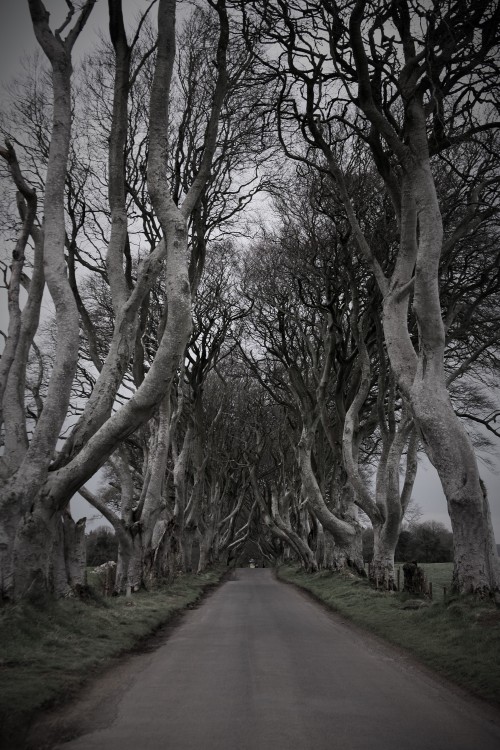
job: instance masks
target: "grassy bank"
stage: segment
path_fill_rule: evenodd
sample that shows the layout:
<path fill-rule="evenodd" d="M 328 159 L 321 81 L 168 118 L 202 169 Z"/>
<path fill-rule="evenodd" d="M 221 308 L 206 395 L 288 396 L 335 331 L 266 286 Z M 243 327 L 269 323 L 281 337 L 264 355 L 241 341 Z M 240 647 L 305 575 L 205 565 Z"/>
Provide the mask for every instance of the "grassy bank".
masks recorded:
<path fill-rule="evenodd" d="M 84 602 L 73 599 L 41 602 L 38 606 L 23 604 L 6 606 L 0 610 L 0 747 L 18 748 L 23 733 L 36 713 L 74 695 L 88 677 L 110 664 L 115 657 L 136 647 L 144 638 L 169 621 L 176 613 L 197 601 L 206 589 L 219 581 L 225 571 L 217 570 L 200 575 L 184 575 L 167 587 L 148 592 L 141 592 L 128 599 L 120 597 L 97 601 Z"/>
<path fill-rule="evenodd" d="M 278 570 L 278 577 L 304 588 L 341 615 L 392 643 L 405 649 L 426 665 L 486 700 L 500 705 L 500 668 L 498 657 L 500 650 L 500 612 L 492 603 L 472 601 L 468 598 L 449 598 L 445 604 L 442 595 L 418 609 L 406 608 L 412 605 L 404 594 L 392 594 L 375 591 L 366 581 L 351 576 L 326 572 L 308 574 L 296 568 L 283 567 Z M 425 573 L 441 585 L 449 579 L 449 570 L 438 571 L 439 565 L 435 564 Z"/>

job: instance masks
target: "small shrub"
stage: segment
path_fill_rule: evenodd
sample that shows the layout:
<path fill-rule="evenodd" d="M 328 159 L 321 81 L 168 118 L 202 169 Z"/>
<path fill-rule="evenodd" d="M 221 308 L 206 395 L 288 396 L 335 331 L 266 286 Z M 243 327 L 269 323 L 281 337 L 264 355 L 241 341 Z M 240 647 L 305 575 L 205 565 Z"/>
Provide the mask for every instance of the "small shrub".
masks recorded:
<path fill-rule="evenodd" d="M 95 567 L 112 560 L 116 562 L 118 554 L 118 542 L 114 533 L 109 527 L 102 526 L 89 532 L 86 536 L 86 544 L 87 566 L 91 567 Z"/>

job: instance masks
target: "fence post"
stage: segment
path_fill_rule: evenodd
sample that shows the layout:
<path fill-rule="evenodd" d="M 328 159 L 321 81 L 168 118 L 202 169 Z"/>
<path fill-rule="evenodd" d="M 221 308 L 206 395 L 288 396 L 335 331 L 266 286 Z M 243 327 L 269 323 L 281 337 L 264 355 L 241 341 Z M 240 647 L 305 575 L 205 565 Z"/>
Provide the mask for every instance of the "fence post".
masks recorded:
<path fill-rule="evenodd" d="M 398 593 L 401 589 L 400 588 L 400 579 L 401 569 L 399 566 L 397 569 L 397 587 Z"/>

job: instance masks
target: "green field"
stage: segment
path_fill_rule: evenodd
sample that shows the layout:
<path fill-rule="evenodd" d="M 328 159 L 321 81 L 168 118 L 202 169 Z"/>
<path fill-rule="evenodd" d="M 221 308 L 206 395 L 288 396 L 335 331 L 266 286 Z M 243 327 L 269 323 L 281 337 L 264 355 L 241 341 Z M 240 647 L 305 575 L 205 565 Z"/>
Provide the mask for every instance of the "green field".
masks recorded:
<path fill-rule="evenodd" d="M 441 586 L 450 584 L 452 563 L 424 565 L 428 579 L 433 581 L 434 600 L 414 609 L 409 609 L 408 595 L 377 591 L 364 580 L 349 574 L 325 572 L 307 574 L 303 570 L 287 566 L 279 569 L 278 576 L 307 590 L 341 615 L 409 652 L 424 664 L 490 702 L 500 705 L 500 612 L 491 601 L 478 601 L 468 597 L 448 597 L 445 603 Z"/>
<path fill-rule="evenodd" d="M 48 600 L 35 607 L 29 604 L 7 605 L 0 609 L 0 747 L 13 748 L 22 746 L 22 736 L 36 712 L 73 696 L 87 678 L 107 666 L 119 655 L 133 648 L 182 609 L 197 601 L 205 590 L 219 581 L 225 571 L 216 570 L 197 576 L 193 574 L 181 576 L 171 584 L 153 591 L 139 593 L 130 598 L 119 597 L 85 602 L 76 599 Z"/>
<path fill-rule="evenodd" d="M 419 563 L 420 567 L 424 569 L 426 580 L 428 582 L 432 582 L 433 586 L 433 598 L 436 600 L 444 597 L 444 587 L 446 587 L 447 597 L 450 593 L 453 570 L 453 562 L 447 563 Z M 401 568 L 400 576 L 402 585 L 403 577 L 403 573 L 402 568 L 404 563 L 396 563 L 395 569 Z"/>
<path fill-rule="evenodd" d="M 443 588 L 446 587 L 447 595 L 450 595 L 453 570 L 453 563 L 421 563 L 420 565 L 425 571 L 426 580 L 433 582 L 433 589 L 434 599 L 444 596 Z"/>

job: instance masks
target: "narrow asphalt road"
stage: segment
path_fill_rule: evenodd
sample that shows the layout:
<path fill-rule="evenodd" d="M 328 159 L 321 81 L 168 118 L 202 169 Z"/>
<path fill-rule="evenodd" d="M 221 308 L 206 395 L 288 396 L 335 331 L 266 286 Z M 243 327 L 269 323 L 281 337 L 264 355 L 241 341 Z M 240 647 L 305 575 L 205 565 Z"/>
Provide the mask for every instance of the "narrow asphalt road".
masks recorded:
<path fill-rule="evenodd" d="M 63 750 L 489 750 L 500 749 L 500 726 L 473 701 L 469 701 L 376 641 L 343 623 L 291 587 L 276 581 L 269 570 L 241 569 L 197 609 L 190 612 L 164 645 L 154 652 L 136 657 L 130 682 L 117 691 L 113 711 L 77 739 L 59 746 Z"/>

